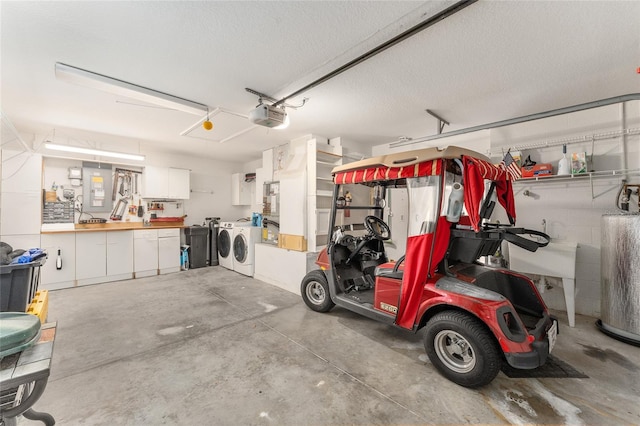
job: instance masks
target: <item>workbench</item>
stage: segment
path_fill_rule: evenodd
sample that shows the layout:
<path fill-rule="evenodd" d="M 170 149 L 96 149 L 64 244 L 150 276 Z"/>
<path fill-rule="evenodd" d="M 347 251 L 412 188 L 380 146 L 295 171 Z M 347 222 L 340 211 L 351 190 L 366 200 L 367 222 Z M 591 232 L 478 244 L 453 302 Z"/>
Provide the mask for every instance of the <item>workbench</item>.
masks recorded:
<path fill-rule="evenodd" d="M 0 419 L 5 426 L 13 426 L 17 424 L 16 417 L 22 414 L 26 419 L 42 421 L 46 426 L 53 426 L 56 422 L 50 414 L 33 411 L 32 407 L 44 392 L 50 373 L 57 323 L 42 324 L 40 339 L 34 345 L 20 352 L 0 358 Z"/>

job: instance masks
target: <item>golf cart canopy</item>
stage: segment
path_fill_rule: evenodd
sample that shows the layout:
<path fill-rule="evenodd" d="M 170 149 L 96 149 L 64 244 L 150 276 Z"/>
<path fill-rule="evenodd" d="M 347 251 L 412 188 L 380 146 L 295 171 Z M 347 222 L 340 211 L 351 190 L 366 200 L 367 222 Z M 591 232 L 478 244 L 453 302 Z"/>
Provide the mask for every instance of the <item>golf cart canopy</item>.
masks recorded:
<path fill-rule="evenodd" d="M 464 188 L 464 201 L 471 225 L 475 231 L 479 231 L 480 219 L 479 212 L 484 193 L 484 179 L 494 182 L 498 200 L 505 209 L 511 224 L 515 224 L 515 208 L 511 183 L 509 174 L 502 169 L 492 164 L 489 158 L 474 151 L 453 146 L 440 149 L 436 147 L 375 157 L 335 167 L 332 172 L 335 184 L 369 184 L 402 179 L 429 176 L 442 175 L 446 167 L 447 160 L 456 160 L 460 162 L 462 171 Z"/>

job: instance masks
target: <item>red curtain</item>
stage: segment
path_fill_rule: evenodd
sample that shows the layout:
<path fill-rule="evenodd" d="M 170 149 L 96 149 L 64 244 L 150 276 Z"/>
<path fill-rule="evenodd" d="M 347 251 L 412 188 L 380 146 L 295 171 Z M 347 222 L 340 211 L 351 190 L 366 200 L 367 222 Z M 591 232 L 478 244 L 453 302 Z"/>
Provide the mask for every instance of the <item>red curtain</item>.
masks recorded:
<path fill-rule="evenodd" d="M 485 187 L 484 180 L 488 179 L 496 182 L 496 194 L 499 202 L 505 209 L 511 224 L 515 224 L 516 213 L 511 181 L 505 171 L 483 160 L 465 156 L 463 157 L 464 171 L 464 201 L 471 224 L 475 231 L 479 232 L 479 210 Z"/>
<path fill-rule="evenodd" d="M 409 237 L 407 241 L 405 262 L 398 314 L 395 323 L 401 327 L 408 329 L 412 329 L 418 312 L 424 288 L 429 274 L 433 275 L 439 263 L 444 257 L 448 246 L 450 234 L 450 226 L 445 217 L 440 217 L 437 226 L 435 234 L 436 239 L 433 254 L 431 265 L 428 264 L 434 237 L 434 233 L 418 235 Z"/>

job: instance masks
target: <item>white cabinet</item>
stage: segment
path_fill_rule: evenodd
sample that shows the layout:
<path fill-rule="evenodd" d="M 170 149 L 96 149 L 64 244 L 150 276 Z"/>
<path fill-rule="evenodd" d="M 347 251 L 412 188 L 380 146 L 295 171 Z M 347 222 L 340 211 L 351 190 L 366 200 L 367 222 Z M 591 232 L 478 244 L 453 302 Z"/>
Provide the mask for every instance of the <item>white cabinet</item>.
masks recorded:
<path fill-rule="evenodd" d="M 133 231 L 102 231 L 100 232 L 76 232 L 76 275 L 77 285 L 86 285 L 133 278 Z"/>
<path fill-rule="evenodd" d="M 0 168 L 2 173 L 2 193 L 0 197 L 0 240 L 7 242 L 11 240 L 6 236 L 20 236 L 31 241 L 39 240 L 42 206 L 42 155 L 33 153 L 8 150 L 2 150 L 2 164 Z M 31 247 L 17 245 L 14 247 L 27 249 Z"/>
<path fill-rule="evenodd" d="M 144 230 L 134 230 L 134 268 L 135 278 L 157 275 L 158 271 L 158 230 L 154 229 L 148 229 Z"/>
<path fill-rule="evenodd" d="M 173 199 L 190 199 L 190 171 L 186 169 L 182 169 L 168 168 L 168 198 Z"/>
<path fill-rule="evenodd" d="M 258 206 L 263 206 L 263 196 L 264 196 L 262 188 L 263 188 L 265 181 L 266 183 L 264 168 L 256 168 L 256 186 L 254 203 Z"/>
<path fill-rule="evenodd" d="M 245 181 L 245 177 L 243 173 L 236 173 L 232 174 L 231 187 L 231 191 L 232 199 L 231 204 L 236 206 L 241 205 L 251 205 L 251 184 Z"/>
<path fill-rule="evenodd" d="M 2 192 L 40 192 L 42 188 L 42 155 L 24 151 L 2 150 Z"/>
<path fill-rule="evenodd" d="M 106 233 L 107 248 L 106 259 L 106 274 L 109 278 L 109 281 L 125 279 L 131 279 L 133 276 L 133 231 L 111 231 Z"/>
<path fill-rule="evenodd" d="M 76 233 L 76 277 L 78 285 L 94 284 L 100 282 L 104 282 L 107 273 L 106 266 L 106 258 L 107 254 L 106 243 L 106 232 L 103 231 L 99 232 L 90 232 Z"/>
<path fill-rule="evenodd" d="M 76 234 L 72 232 L 70 233 L 46 234 L 41 234 L 41 247 L 48 252 L 48 258 L 41 270 L 41 277 L 40 288 L 48 290 L 52 290 L 71 287 L 75 286 L 76 272 Z M 61 262 L 61 268 L 57 270 L 56 261 L 59 251 Z"/>
<path fill-rule="evenodd" d="M 145 166 L 143 174 L 143 198 L 166 198 L 168 194 L 169 178 L 168 173 L 168 169 L 166 168 L 150 166 Z"/>
<path fill-rule="evenodd" d="M 3 192 L 1 198 L 1 205 L 2 219 L 0 223 L 0 236 L 12 235 L 39 234 L 41 229 L 42 201 L 42 196 L 40 192 Z M 5 185 L 3 182 L 3 189 Z"/>
<path fill-rule="evenodd" d="M 177 228 L 173 228 L 169 229 L 158 229 L 158 265 L 159 273 L 162 274 L 174 272 L 178 272 L 180 269 L 180 230 Z"/>
<path fill-rule="evenodd" d="M 145 166 L 143 174 L 143 198 L 162 199 L 190 199 L 190 171 L 186 169 L 167 168 L 151 166 Z"/>

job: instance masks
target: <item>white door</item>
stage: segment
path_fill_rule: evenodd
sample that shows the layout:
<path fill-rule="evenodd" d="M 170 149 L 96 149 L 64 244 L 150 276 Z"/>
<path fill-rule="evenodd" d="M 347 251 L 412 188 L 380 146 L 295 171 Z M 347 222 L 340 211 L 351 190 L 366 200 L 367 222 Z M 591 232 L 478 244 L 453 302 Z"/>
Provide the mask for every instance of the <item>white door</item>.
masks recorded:
<path fill-rule="evenodd" d="M 161 273 L 177 271 L 180 269 L 180 238 L 178 237 L 158 238 L 159 268 Z"/>
<path fill-rule="evenodd" d="M 190 171 L 185 169 L 180 169 L 168 168 L 168 198 L 173 199 L 190 199 Z"/>
<path fill-rule="evenodd" d="M 49 290 L 71 287 L 74 285 L 76 270 L 76 252 L 75 248 L 76 240 L 76 236 L 74 232 L 69 233 L 47 234 L 42 234 L 41 239 L 41 247 L 48 252 L 48 258 L 41 270 L 41 288 Z M 57 255 L 60 250 L 61 266 L 59 270 L 56 265 Z"/>
<path fill-rule="evenodd" d="M 79 280 L 97 278 L 106 276 L 106 232 L 78 232 L 76 235 L 76 279 Z"/>
<path fill-rule="evenodd" d="M 134 272 L 153 271 L 158 269 L 158 243 L 157 230 L 136 230 L 134 233 Z"/>
<path fill-rule="evenodd" d="M 169 229 L 158 229 L 158 262 L 160 273 L 178 272 L 180 268 L 180 230 L 176 228 Z"/>
<path fill-rule="evenodd" d="M 107 275 L 110 276 L 132 274 L 133 272 L 133 231 L 111 231 L 107 233 Z"/>
<path fill-rule="evenodd" d="M 145 166 L 143 173 L 143 180 L 144 184 L 143 189 L 143 194 L 145 198 L 167 198 L 169 191 L 169 177 L 167 168 L 150 166 Z"/>

